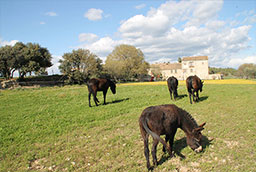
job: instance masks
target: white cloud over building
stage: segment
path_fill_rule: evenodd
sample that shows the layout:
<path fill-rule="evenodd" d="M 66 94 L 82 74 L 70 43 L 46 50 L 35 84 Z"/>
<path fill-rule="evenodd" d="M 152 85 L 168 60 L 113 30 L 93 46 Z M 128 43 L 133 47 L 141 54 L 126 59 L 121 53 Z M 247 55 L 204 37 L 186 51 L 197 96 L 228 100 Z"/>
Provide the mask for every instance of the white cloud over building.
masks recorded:
<path fill-rule="evenodd" d="M 232 67 L 237 67 L 238 63 L 232 60 L 240 51 L 251 49 L 248 44 L 251 39 L 249 33 L 252 26 L 243 22 L 238 25 L 232 26 L 232 21 L 227 21 L 219 19 L 219 13 L 221 10 L 223 5 L 223 1 L 193 1 L 169 1 L 164 3 L 157 8 L 151 8 L 146 15 L 139 14 L 122 21 L 117 31 L 120 36 L 118 40 L 115 39 L 109 36 L 96 39 L 92 42 L 88 42 L 77 47 L 84 48 L 89 49 L 104 59 L 105 59 L 108 54 L 111 53 L 115 46 L 121 43 L 129 44 L 141 49 L 143 52 L 147 61 L 152 63 L 158 61 L 163 61 L 162 59 L 169 59 L 169 61 L 176 61 L 178 57 L 191 56 L 208 56 L 210 65 L 224 67 L 228 64 Z M 87 13 L 87 17 L 90 18 L 91 14 L 95 13 L 93 20 L 101 19 L 102 10 L 90 9 Z M 255 15 L 255 11 L 250 13 L 250 22 L 252 22 Z M 87 34 L 87 39 L 91 39 L 92 35 Z M 245 16 L 244 20 L 248 20 L 249 16 Z M 93 38 L 97 38 L 97 35 L 93 35 Z"/>

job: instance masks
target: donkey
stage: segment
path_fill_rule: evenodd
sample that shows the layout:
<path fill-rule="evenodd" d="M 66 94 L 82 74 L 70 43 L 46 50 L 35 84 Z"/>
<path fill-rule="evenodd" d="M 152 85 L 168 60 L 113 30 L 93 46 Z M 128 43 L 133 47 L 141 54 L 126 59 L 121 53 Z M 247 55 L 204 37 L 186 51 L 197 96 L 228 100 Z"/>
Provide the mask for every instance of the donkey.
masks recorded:
<path fill-rule="evenodd" d="M 194 75 L 195 76 L 190 76 L 186 79 L 186 83 L 187 89 L 189 94 L 190 104 L 192 104 L 191 97 L 191 93 L 193 97 L 193 102 L 199 101 L 199 95 L 198 91 L 200 90 L 201 93 L 202 91 L 203 85 L 203 81 L 201 81 L 201 80 L 198 76 Z M 193 94 L 196 93 L 196 96 Z"/>
<path fill-rule="evenodd" d="M 177 78 L 176 78 L 173 76 L 172 76 L 167 79 L 167 83 L 170 94 L 171 99 L 172 101 L 172 93 L 175 101 L 177 96 L 178 97 L 177 89 L 178 85 L 178 81 Z"/>
<path fill-rule="evenodd" d="M 157 161 L 156 152 L 158 143 L 161 142 L 163 145 L 163 152 L 167 151 L 171 157 L 173 156 L 172 152 L 174 137 L 178 128 L 181 128 L 185 132 L 187 144 L 196 152 L 202 152 L 201 140 L 202 136 L 201 132 L 204 128 L 202 127 L 207 123 L 204 123 L 198 126 L 198 125 L 194 119 L 189 113 L 173 104 L 166 104 L 168 105 L 151 106 L 144 109 L 139 119 L 140 132 L 144 142 L 144 154 L 146 158 L 147 163 L 146 165 L 149 171 L 151 169 L 149 159 L 148 138 L 150 134 L 153 138 L 153 143 L 151 153 L 153 158 L 153 162 L 154 166 L 157 166 Z M 161 135 L 165 135 L 165 141 L 159 136 Z M 169 140 L 169 146 L 166 144 Z"/>
<path fill-rule="evenodd" d="M 91 107 L 91 101 L 90 103 L 91 95 L 92 93 L 93 95 L 94 101 L 96 105 L 97 106 L 98 106 L 99 100 L 97 98 L 97 91 L 103 91 L 104 103 L 103 103 L 105 106 L 106 102 L 106 96 L 109 86 L 111 90 L 114 95 L 116 92 L 116 87 L 115 83 L 108 79 L 96 78 L 91 78 L 87 83 L 87 85 L 89 93 L 88 97 L 89 101 L 89 107 Z"/>

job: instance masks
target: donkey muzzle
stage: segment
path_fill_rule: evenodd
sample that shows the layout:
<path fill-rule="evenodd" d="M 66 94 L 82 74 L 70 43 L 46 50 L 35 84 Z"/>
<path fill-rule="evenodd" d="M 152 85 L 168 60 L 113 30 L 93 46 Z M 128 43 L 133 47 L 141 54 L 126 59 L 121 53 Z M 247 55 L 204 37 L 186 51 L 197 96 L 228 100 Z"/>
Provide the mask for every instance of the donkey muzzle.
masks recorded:
<path fill-rule="evenodd" d="M 198 147 L 198 148 L 194 150 L 197 154 L 198 153 L 202 151 L 202 146 Z"/>

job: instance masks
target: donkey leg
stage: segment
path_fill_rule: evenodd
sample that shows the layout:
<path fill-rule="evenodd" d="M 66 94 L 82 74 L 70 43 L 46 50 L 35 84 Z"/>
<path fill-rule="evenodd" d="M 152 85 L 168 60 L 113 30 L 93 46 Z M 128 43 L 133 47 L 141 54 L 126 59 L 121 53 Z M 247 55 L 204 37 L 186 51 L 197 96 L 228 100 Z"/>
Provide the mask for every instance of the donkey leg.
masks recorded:
<path fill-rule="evenodd" d="M 169 141 L 170 137 L 169 135 L 166 135 L 165 140 L 166 143 Z M 162 149 L 165 154 L 166 150 L 164 146 L 163 145 L 163 149 Z"/>
<path fill-rule="evenodd" d="M 175 98 L 175 101 L 178 96 L 177 89 L 175 89 L 174 94 L 174 100 Z"/>
<path fill-rule="evenodd" d="M 169 141 L 170 148 L 171 152 L 173 151 L 173 147 L 174 137 L 176 133 L 177 129 L 174 129 L 171 133 Z M 175 154 L 173 154 L 169 156 L 171 156 L 171 157 Z"/>
<path fill-rule="evenodd" d="M 197 90 L 196 95 L 196 101 L 199 101 L 199 94 Z"/>
<path fill-rule="evenodd" d="M 189 94 L 190 104 L 192 104 L 191 95 L 193 93 L 189 92 Z"/>
<path fill-rule="evenodd" d="M 150 170 L 150 166 L 149 155 L 148 140 L 149 135 L 145 130 L 142 125 L 140 121 L 140 129 L 141 135 L 143 139 L 144 143 L 144 154 L 147 162 L 146 165 L 148 170 Z"/>
<path fill-rule="evenodd" d="M 91 95 L 92 93 L 90 91 L 88 96 L 89 102 L 89 107 L 91 107 L 90 98 L 91 100 Z"/>
<path fill-rule="evenodd" d="M 193 89 L 192 94 L 193 98 L 193 102 L 194 104 L 196 100 L 195 99 L 195 94 L 193 93 L 195 93 Z"/>
<path fill-rule="evenodd" d="M 148 171 L 150 168 L 149 154 L 148 141 L 148 135 L 147 133 L 144 139 L 143 137 L 144 141 L 144 153 L 147 163 L 146 163 Z"/>
<path fill-rule="evenodd" d="M 171 99 L 172 101 L 172 91 L 169 89 Z"/>
<path fill-rule="evenodd" d="M 96 96 L 97 96 L 97 93 L 93 93 L 94 103 L 95 101 L 96 106 L 98 106 L 97 101 L 98 103 L 98 100 Z"/>
<path fill-rule="evenodd" d="M 153 165 L 156 166 L 157 166 L 157 158 L 156 154 L 157 150 L 157 146 L 159 142 L 156 138 L 155 140 L 154 138 L 151 152 L 153 159 Z"/>
<path fill-rule="evenodd" d="M 103 92 L 104 103 L 102 104 L 106 105 L 106 97 L 107 91 L 103 91 Z"/>

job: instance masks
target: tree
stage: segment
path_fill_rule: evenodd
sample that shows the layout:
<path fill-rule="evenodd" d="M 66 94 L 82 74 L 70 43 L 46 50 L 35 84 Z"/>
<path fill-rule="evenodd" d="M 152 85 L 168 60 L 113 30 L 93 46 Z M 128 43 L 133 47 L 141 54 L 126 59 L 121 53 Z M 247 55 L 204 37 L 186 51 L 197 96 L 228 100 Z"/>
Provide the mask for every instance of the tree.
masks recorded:
<path fill-rule="evenodd" d="M 30 73 L 34 72 L 36 73 L 41 71 L 45 71 L 46 68 L 52 66 L 51 59 L 51 55 L 47 49 L 42 47 L 41 48 L 39 44 L 34 44 L 30 43 L 26 44 L 26 45 L 20 42 L 17 42 L 13 47 L 9 46 L 1 47 L 0 50 L 0 71 L 5 78 L 8 79 L 12 78 L 15 71 L 18 70 L 21 78 L 22 78 L 28 73 L 32 74 Z"/>
<path fill-rule="evenodd" d="M 27 46 L 21 42 L 17 42 L 12 48 L 13 59 L 14 63 L 13 63 L 15 70 L 13 72 L 17 70 L 19 71 L 19 76 L 21 76 L 21 72 L 20 71 L 22 67 L 22 66 L 26 65 L 25 54 L 25 52 L 27 48 Z"/>
<path fill-rule="evenodd" d="M 235 75 L 237 71 L 236 69 L 232 68 L 221 68 L 209 67 L 209 74 L 217 74 L 215 73 L 223 74 L 225 76 L 235 76 Z"/>
<path fill-rule="evenodd" d="M 22 78 L 28 73 L 43 71 L 45 71 L 46 68 L 52 66 L 51 59 L 52 59 L 51 55 L 47 49 L 42 47 L 38 44 L 28 43 L 24 48 L 22 52 L 24 53 L 24 59 L 22 59 L 22 64 L 19 70 L 20 74 L 21 79 Z"/>
<path fill-rule="evenodd" d="M 182 60 L 180 56 L 178 59 L 178 63 L 182 63 Z"/>
<path fill-rule="evenodd" d="M 13 58 L 12 51 L 12 47 L 7 45 L 8 46 L 1 47 L 0 50 L 0 71 L 1 75 L 7 79 L 10 79 L 11 78 L 11 74 L 14 69 L 13 64 Z"/>
<path fill-rule="evenodd" d="M 149 68 L 149 64 L 144 60 L 144 55 L 142 51 L 133 46 L 124 44 L 117 46 L 112 52 L 112 53 L 108 55 L 106 60 L 105 67 L 108 72 L 114 77 L 117 79 L 129 80 L 132 79 L 138 79 L 144 75 L 146 75 Z"/>
<path fill-rule="evenodd" d="M 251 78 L 256 78 L 256 64 L 251 63 L 249 64 L 243 64 L 239 66 L 237 73 L 238 76 L 244 78 L 248 79 Z"/>
<path fill-rule="evenodd" d="M 80 49 L 76 50 L 73 50 L 72 53 L 65 53 L 63 56 L 63 60 L 58 61 L 61 63 L 59 67 L 60 71 L 65 75 L 68 77 L 68 83 L 78 83 L 80 84 L 84 82 L 86 78 L 90 77 L 91 76 L 96 77 L 100 76 L 101 73 L 103 69 L 102 66 L 102 60 L 88 50 Z"/>

